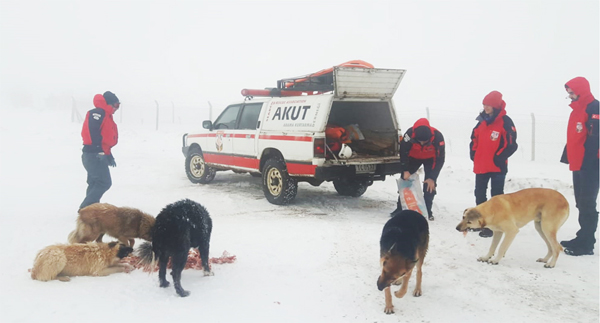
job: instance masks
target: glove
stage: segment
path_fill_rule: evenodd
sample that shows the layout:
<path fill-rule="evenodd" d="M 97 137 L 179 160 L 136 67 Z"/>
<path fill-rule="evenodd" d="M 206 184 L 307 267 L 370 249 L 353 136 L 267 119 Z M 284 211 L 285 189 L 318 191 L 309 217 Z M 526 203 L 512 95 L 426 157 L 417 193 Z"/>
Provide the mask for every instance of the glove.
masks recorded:
<path fill-rule="evenodd" d="M 113 155 L 112 154 L 110 155 L 106 155 L 106 160 L 108 165 L 112 167 L 116 167 L 116 163 Z"/>

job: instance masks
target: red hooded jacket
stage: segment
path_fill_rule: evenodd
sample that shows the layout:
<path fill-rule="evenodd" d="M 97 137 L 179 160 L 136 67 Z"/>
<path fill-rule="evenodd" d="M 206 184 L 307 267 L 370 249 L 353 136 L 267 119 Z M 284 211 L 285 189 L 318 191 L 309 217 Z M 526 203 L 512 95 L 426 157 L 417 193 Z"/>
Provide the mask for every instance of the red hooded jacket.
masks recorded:
<path fill-rule="evenodd" d="M 113 118 L 114 108 L 107 104 L 105 98 L 100 93 L 94 96 L 93 103 L 96 108 L 87 112 L 81 133 L 83 141 L 83 151 L 96 153 L 103 152 L 107 155 L 111 155 L 111 148 L 117 144 L 118 140 L 118 130 Z"/>
<path fill-rule="evenodd" d="M 474 162 L 474 173 L 477 174 L 496 172 L 507 173 L 507 160 L 518 148 L 516 140 L 517 136 L 516 129 L 511 118 L 506 115 L 505 108 L 506 104 L 502 99 L 500 92 L 493 91 L 484 98 L 483 104 L 494 107 L 494 114 L 490 117 L 483 111 L 477 119 L 479 122 L 474 128 L 471 135 L 470 150 L 470 154 L 471 158 Z"/>
<path fill-rule="evenodd" d="M 568 123 L 567 134 L 567 142 L 564 155 L 561 161 L 568 162 L 570 171 L 578 171 L 584 169 L 598 169 L 599 165 L 598 159 L 599 153 L 599 103 L 591 93 L 589 83 L 584 77 L 577 77 L 567 82 L 565 86 L 571 89 L 579 98 L 571 103 L 570 106 L 573 110 L 570 115 Z"/>
<path fill-rule="evenodd" d="M 410 168 L 411 159 L 422 160 L 429 159 L 433 159 L 431 172 L 427 171 L 425 172 L 436 182 L 445 160 L 445 146 L 443 134 L 436 129 L 430 126 L 429 122 L 426 118 L 422 118 L 417 120 L 413 126 L 407 130 L 400 143 L 400 150 L 401 164 L 403 171 Z M 425 126 L 431 130 L 431 136 L 428 142 L 424 145 L 415 139 L 414 129 L 416 129 L 421 126 Z"/>

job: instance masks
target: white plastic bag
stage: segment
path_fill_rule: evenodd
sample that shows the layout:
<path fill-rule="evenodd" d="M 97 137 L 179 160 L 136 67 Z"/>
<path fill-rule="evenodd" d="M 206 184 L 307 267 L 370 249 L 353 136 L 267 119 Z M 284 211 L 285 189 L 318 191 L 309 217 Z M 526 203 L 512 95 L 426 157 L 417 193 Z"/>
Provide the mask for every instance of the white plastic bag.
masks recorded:
<path fill-rule="evenodd" d="M 427 209 L 425 204 L 419 173 L 414 173 L 407 180 L 403 180 L 401 177 L 396 180 L 397 181 L 399 197 L 403 211 L 408 209 L 416 211 L 424 215 Z"/>

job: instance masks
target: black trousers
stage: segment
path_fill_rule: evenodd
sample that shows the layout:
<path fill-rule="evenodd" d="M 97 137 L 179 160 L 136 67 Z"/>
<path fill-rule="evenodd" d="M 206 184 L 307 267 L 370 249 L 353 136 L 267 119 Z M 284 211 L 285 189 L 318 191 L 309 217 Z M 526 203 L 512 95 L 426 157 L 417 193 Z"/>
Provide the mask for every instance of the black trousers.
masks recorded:
<path fill-rule="evenodd" d="M 480 204 L 487 201 L 487 192 L 488 184 L 491 179 L 491 195 L 492 197 L 497 195 L 504 194 L 504 187 L 506 174 L 498 172 L 496 173 L 492 173 L 476 174 L 475 185 L 475 190 L 474 192 L 476 200 L 476 205 Z"/>
<path fill-rule="evenodd" d="M 581 228 L 577 233 L 577 239 L 581 246 L 587 248 L 593 248 L 596 241 L 595 237 L 598 221 L 597 201 L 599 190 L 599 169 L 593 169 L 591 170 L 587 170 L 573 171 L 573 183 L 576 206 L 579 211 L 579 223 Z"/>
<path fill-rule="evenodd" d="M 87 172 L 87 181 L 88 187 L 86 191 L 86 196 L 79 208 L 83 208 L 89 205 L 100 202 L 100 200 L 104 193 L 111 187 L 112 183 L 109 167 L 107 161 L 104 156 L 97 153 L 92 153 L 84 152 L 82 155 L 82 162 Z"/>
<path fill-rule="evenodd" d="M 425 179 L 430 178 L 430 175 L 433 169 L 433 158 L 424 160 L 412 158 L 409 157 L 409 167 L 403 171 L 409 171 L 411 174 L 415 173 L 423 164 L 425 175 Z M 427 185 L 423 184 L 423 191 L 424 199 L 428 214 L 428 216 L 432 216 L 432 206 L 434 197 L 437 192 L 435 188 L 432 192 L 427 192 Z M 401 208 L 401 204 L 399 199 L 398 204 L 398 208 Z M 437 188 L 437 180 L 435 184 Z"/>

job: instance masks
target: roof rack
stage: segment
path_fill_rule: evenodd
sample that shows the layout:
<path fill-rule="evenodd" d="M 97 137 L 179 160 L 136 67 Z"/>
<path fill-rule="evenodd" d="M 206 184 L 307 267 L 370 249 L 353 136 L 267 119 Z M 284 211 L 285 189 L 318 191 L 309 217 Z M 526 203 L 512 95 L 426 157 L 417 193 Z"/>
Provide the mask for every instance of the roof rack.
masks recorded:
<path fill-rule="evenodd" d="M 333 73 L 334 67 L 340 66 L 347 67 L 374 68 L 372 64 L 359 60 L 353 60 L 313 73 L 307 75 L 282 79 L 277 81 L 277 88 L 269 88 L 262 90 L 256 90 L 242 89 L 242 95 L 247 96 L 270 96 L 272 97 L 310 95 L 334 91 L 334 78 Z"/>

